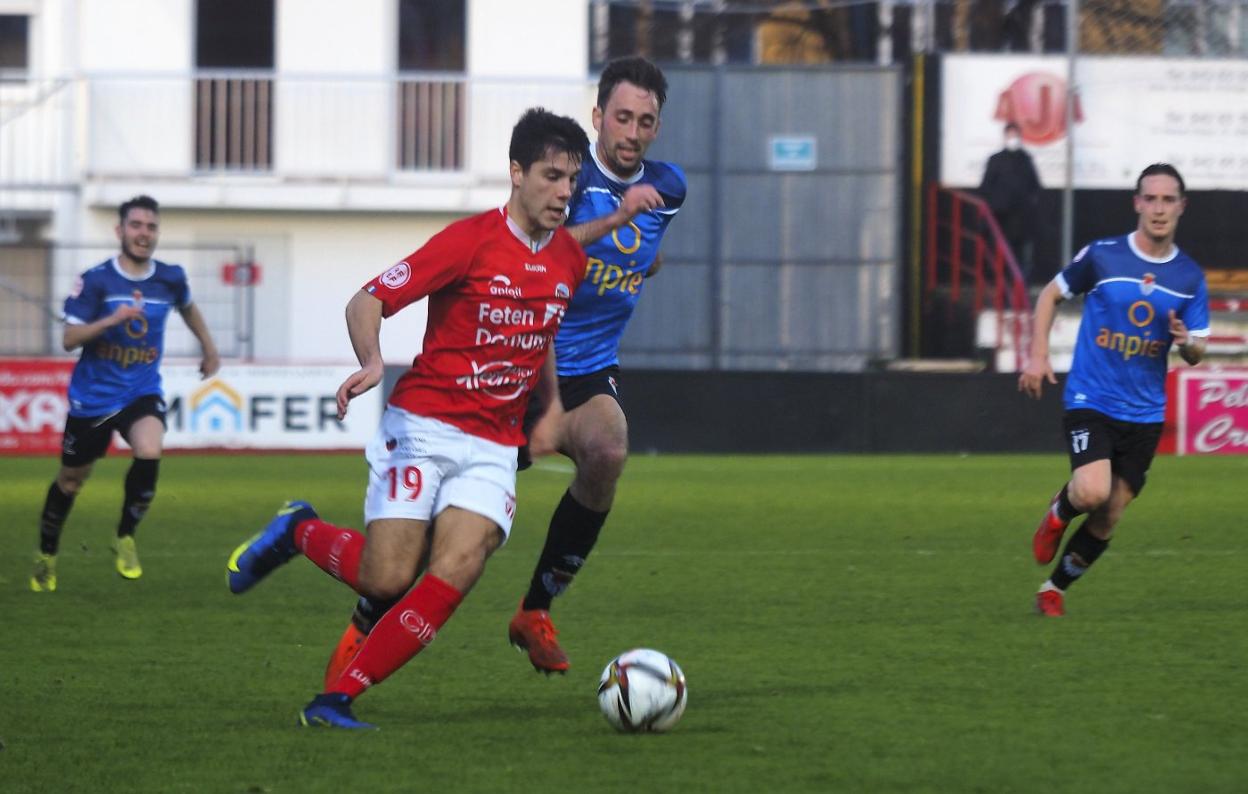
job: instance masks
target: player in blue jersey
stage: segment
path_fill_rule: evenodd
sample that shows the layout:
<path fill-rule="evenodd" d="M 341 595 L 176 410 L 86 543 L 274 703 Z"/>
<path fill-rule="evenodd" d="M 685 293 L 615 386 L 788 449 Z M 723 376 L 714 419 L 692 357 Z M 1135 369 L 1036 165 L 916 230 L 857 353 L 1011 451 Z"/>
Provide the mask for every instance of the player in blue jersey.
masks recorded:
<path fill-rule="evenodd" d="M 587 272 L 564 317 L 555 344 L 561 398 L 566 412 L 558 447 L 576 463 L 576 476 L 556 509 L 528 591 L 509 625 L 509 641 L 527 651 L 531 662 L 540 672 L 565 672 L 569 661 L 558 643 L 549 612 L 553 597 L 563 592 L 589 556 L 613 502 L 617 482 L 628 456 L 627 423 L 621 402 L 618 345 L 641 293 L 643 282 L 661 267 L 659 248 L 665 230 L 683 204 L 688 186 L 683 171 L 672 163 L 644 159 L 658 132 L 668 84 L 661 70 L 644 58 L 630 57 L 609 62 L 601 75 L 592 120 L 597 136 L 583 164 L 569 208 L 568 229 L 587 252 Z M 375 622 L 390 605 L 361 599 L 327 667 L 326 678 L 331 681 L 346 666 Z M 531 401 L 529 422 L 540 414 L 541 405 Z M 528 463 L 521 451 L 521 469 Z"/>
<path fill-rule="evenodd" d="M 1056 567 L 1037 595 L 1036 608 L 1044 616 L 1064 615 L 1064 593 L 1103 553 L 1124 510 L 1142 489 L 1161 434 L 1166 402 L 1165 381 L 1170 348 L 1177 344 L 1180 357 L 1193 366 L 1202 360 L 1210 328 L 1206 282 L 1201 267 L 1174 244 L 1177 225 L 1186 205 L 1184 181 L 1171 164 L 1149 165 L 1138 178 L 1133 203 L 1139 219 L 1136 231 L 1123 236 L 1096 241 L 1079 252 L 1070 265 L 1058 274 L 1037 299 L 1029 360 L 1019 380 L 1020 391 L 1039 399 L 1044 382 L 1057 383 L 1049 359 L 1049 336 L 1058 302 L 1076 295 L 1084 295 L 1083 313 L 1071 368 L 1064 391 L 1064 426 L 1073 475 L 1053 499 L 1033 538 L 1033 554 L 1040 565 L 1052 562 L 1068 524 L 1081 513 L 1088 516 L 1067 542 Z"/>
<path fill-rule="evenodd" d="M 592 120 L 597 135 L 571 203 L 568 223 L 587 253 L 587 277 L 575 293 L 555 342 L 561 399 L 565 408 L 560 449 L 576 463 L 576 474 L 552 516 L 546 538 L 527 591 L 509 625 L 509 641 L 526 652 L 536 671 L 565 673 L 570 663 L 559 643 L 549 613 L 553 598 L 564 592 L 587 559 L 607 518 L 628 453 L 627 423 L 620 396 L 619 342 L 639 299 L 645 277 L 655 274 L 663 235 L 684 202 L 688 185 L 683 171 L 673 163 L 644 159 L 659 131 L 661 110 L 666 100 L 667 81 L 659 68 L 641 57 L 611 61 L 601 75 Z"/>
<path fill-rule="evenodd" d="M 569 225 L 587 252 L 587 276 L 573 297 L 555 342 L 561 398 L 565 409 L 560 449 L 576 463 L 576 474 L 552 516 L 546 538 L 527 591 L 509 625 L 509 641 L 526 652 L 536 671 L 564 673 L 570 665 L 566 654 L 559 645 L 549 611 L 554 597 L 564 592 L 587 559 L 607 518 L 628 453 L 627 423 L 621 400 L 618 349 L 621 337 L 639 299 L 645 277 L 655 274 L 663 235 L 684 202 L 688 186 L 683 171 L 674 164 L 644 158 L 659 131 L 661 110 L 666 100 L 667 81 L 659 68 L 641 57 L 611 61 L 601 75 L 592 121 L 597 135 L 570 206 Z M 630 197 L 638 200 L 636 208 L 629 206 Z"/>
<path fill-rule="evenodd" d="M 176 308 L 202 347 L 201 373 L 207 378 L 219 369 L 219 356 L 202 315 L 192 302 L 184 269 L 153 259 L 159 233 L 159 208 L 155 199 L 140 195 L 120 205 L 116 231 L 120 244 L 119 254 L 83 273 L 64 305 L 66 320 L 62 342 L 66 351 L 83 348 L 68 387 L 69 411 L 63 436 L 61 468 L 48 490 L 40 520 L 40 547 L 30 585 L 36 593 L 56 590 L 56 557 L 63 526 L 75 498 L 91 472 L 94 462 L 105 454 L 115 430 L 132 448 L 133 460 L 125 479 L 123 505 L 114 546 L 117 572 L 128 580 L 142 576 L 134 539 L 135 530 L 154 498 L 166 418 L 159 371 L 167 317 Z"/>

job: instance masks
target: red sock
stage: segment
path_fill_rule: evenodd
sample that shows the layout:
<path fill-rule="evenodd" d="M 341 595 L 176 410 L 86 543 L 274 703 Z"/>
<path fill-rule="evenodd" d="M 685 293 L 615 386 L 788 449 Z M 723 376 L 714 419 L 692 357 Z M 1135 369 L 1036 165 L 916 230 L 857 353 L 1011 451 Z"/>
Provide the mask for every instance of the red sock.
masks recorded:
<path fill-rule="evenodd" d="M 434 640 L 437 632 L 451 616 L 464 596 L 448 583 L 431 574 L 426 574 L 409 593 L 386 613 L 368 636 L 355 658 L 345 669 L 329 691 L 345 693 L 354 699 L 371 686 L 385 679 Z"/>
<path fill-rule="evenodd" d="M 360 559 L 365 543 L 365 536 L 354 530 L 338 527 L 318 519 L 312 519 L 301 522 L 296 528 L 294 535 L 295 545 L 315 564 L 331 575 L 358 591 L 358 576 Z"/>

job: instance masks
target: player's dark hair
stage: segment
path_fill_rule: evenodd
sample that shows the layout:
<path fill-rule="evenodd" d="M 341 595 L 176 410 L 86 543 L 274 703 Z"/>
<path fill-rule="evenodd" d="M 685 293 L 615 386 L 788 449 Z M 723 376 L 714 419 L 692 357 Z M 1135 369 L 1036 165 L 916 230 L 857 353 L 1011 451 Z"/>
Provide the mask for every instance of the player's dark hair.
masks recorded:
<path fill-rule="evenodd" d="M 1016 122 L 1010 121 L 1005 125 L 1004 130 L 1005 133 L 1008 133 L 1012 131 L 1021 134 L 1021 128 Z"/>
<path fill-rule="evenodd" d="M 589 147 L 588 137 L 580 125 L 572 118 L 555 114 L 543 108 L 538 107 L 527 110 L 513 128 L 509 150 L 509 158 L 520 165 L 526 173 L 533 163 L 543 159 L 549 153 L 566 153 L 579 163 Z"/>
<path fill-rule="evenodd" d="M 1180 197 L 1185 196 L 1186 190 L 1184 181 L 1177 168 L 1167 163 L 1155 163 L 1146 167 L 1141 173 L 1137 181 L 1135 192 L 1138 196 L 1141 192 L 1143 179 L 1150 176 L 1161 175 L 1172 176 L 1178 183 L 1179 187 Z"/>
<path fill-rule="evenodd" d="M 657 100 L 660 110 L 665 103 L 668 84 L 664 75 L 660 68 L 643 57 L 632 56 L 615 59 L 609 62 L 602 73 L 598 85 L 597 106 L 604 111 L 612 91 L 620 82 L 627 82 L 653 93 Z"/>
<path fill-rule="evenodd" d="M 124 202 L 119 206 L 118 210 L 120 221 L 124 223 L 130 210 L 138 208 L 152 211 L 154 213 L 159 214 L 159 206 L 157 201 L 153 198 L 147 195 L 138 195 Z"/>

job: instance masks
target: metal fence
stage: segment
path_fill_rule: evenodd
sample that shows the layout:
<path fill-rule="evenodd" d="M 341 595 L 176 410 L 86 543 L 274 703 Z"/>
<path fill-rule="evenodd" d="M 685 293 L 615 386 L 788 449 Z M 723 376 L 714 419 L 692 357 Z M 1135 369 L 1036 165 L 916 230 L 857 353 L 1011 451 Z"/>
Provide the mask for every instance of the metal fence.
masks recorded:
<path fill-rule="evenodd" d="M 700 369 L 833 371 L 862 369 L 874 360 L 895 357 L 899 342 L 900 241 L 901 73 L 889 68 L 824 67 L 765 70 L 718 67 L 668 70 L 670 103 L 663 110 L 662 131 L 649 156 L 678 163 L 689 177 L 688 199 L 663 240 L 664 269 L 648 285 L 622 343 L 621 356 L 627 366 Z"/>
<path fill-rule="evenodd" d="M 65 354 L 61 347 L 63 303 L 79 274 L 116 254 L 116 244 L 70 243 L 50 246 L 32 245 L 0 246 L 0 356 L 41 356 Z M 159 260 L 182 265 L 186 269 L 194 303 L 198 306 L 223 358 L 251 358 L 254 323 L 253 287 L 247 283 L 245 268 L 240 277 L 238 265 L 251 261 L 246 247 L 225 244 L 165 244 L 157 251 Z M 198 358 L 199 343 L 179 319 L 169 322 L 166 328 L 165 356 Z"/>

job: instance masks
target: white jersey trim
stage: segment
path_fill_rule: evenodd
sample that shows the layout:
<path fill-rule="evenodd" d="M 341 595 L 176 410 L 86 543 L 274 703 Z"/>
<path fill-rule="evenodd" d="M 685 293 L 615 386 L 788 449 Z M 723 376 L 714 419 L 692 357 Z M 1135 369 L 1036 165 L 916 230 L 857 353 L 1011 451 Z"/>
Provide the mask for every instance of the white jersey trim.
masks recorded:
<path fill-rule="evenodd" d="M 531 253 L 537 254 L 552 241 L 555 233 L 553 230 L 548 232 L 538 239 L 531 238 L 510 216 L 506 211 L 506 207 L 500 207 L 499 211 L 504 217 L 508 228 L 517 239 L 528 247 Z"/>
<path fill-rule="evenodd" d="M 597 140 L 595 140 L 590 149 L 591 158 L 598 169 L 605 177 L 619 184 L 626 185 L 631 185 L 639 182 L 644 174 L 644 161 L 643 159 L 636 173 L 627 178 L 622 178 L 617 175 L 602 163 L 599 159 L 597 153 Z"/>
<path fill-rule="evenodd" d="M 1164 264 L 1169 262 L 1176 258 L 1179 252 L 1177 245 L 1171 244 L 1171 249 L 1168 255 L 1164 257 L 1155 257 L 1145 254 L 1139 249 L 1134 240 L 1135 231 L 1127 234 L 1127 241 L 1130 248 L 1135 255 L 1139 258 L 1150 263 L 1159 264 Z"/>
<path fill-rule="evenodd" d="M 1060 273 L 1054 277 L 1054 283 L 1058 286 L 1064 299 L 1070 299 L 1074 297 L 1074 293 L 1071 291 L 1069 286 L 1063 275 Z"/>
<path fill-rule="evenodd" d="M 1127 277 L 1112 277 L 1098 281 L 1094 288 L 1106 283 L 1115 282 L 1128 282 L 1138 284 L 1144 284 L 1142 279 Z M 1158 284 L 1154 283 L 1153 289 L 1184 299 L 1191 299 L 1195 297 L 1194 295 L 1181 293 L 1167 288 Z"/>
<path fill-rule="evenodd" d="M 156 265 L 154 259 L 149 259 L 149 268 L 144 274 L 136 276 L 129 274 L 121 267 L 117 257 L 113 257 L 110 262 L 115 272 L 130 281 L 135 282 L 146 280 L 156 273 Z"/>

